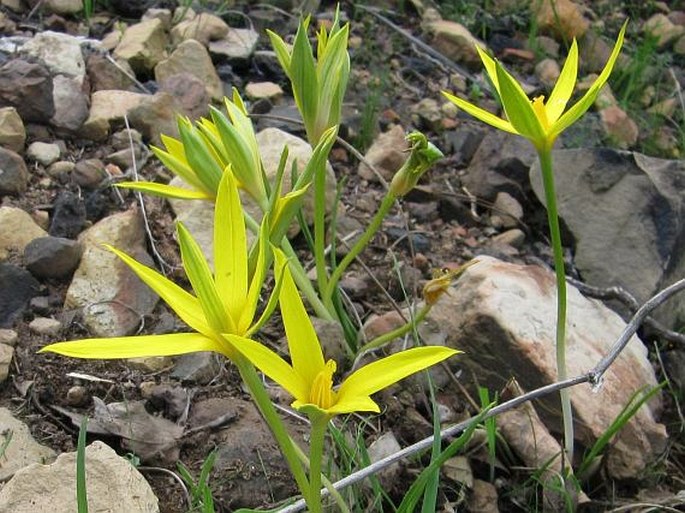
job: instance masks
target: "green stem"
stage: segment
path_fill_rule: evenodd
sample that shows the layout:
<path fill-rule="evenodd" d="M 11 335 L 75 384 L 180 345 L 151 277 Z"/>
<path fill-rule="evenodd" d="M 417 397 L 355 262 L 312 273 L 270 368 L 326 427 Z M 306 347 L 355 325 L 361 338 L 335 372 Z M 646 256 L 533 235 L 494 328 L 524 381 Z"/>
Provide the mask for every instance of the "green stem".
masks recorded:
<path fill-rule="evenodd" d="M 330 277 L 326 288 L 323 294 L 323 302 L 327 307 L 332 308 L 332 298 L 334 289 L 341 278 L 343 273 L 352 262 L 364 249 L 381 226 L 382 222 L 392 207 L 396 199 L 396 195 L 389 191 L 383 199 L 378 211 L 367 228 L 358 240 L 335 269 Z"/>
<path fill-rule="evenodd" d="M 310 416 L 311 424 L 309 461 L 310 465 L 309 480 L 310 485 L 308 507 L 310 513 L 322 513 L 321 492 L 321 487 L 322 483 L 321 476 L 322 465 L 324 444 L 329 420 L 328 416 L 324 414 Z"/>
<path fill-rule="evenodd" d="M 556 199 L 551 148 L 538 150 L 542 174 L 554 260 L 557 288 L 556 356 L 558 376 L 558 380 L 562 381 L 567 378 L 566 357 L 566 337 L 567 295 L 563 251 Z M 565 452 L 569 465 L 573 463 L 574 439 L 573 417 L 569 389 L 561 389 L 560 394 L 563 424 Z"/>
<path fill-rule="evenodd" d="M 416 315 L 406 323 L 399 327 L 391 331 L 377 337 L 360 348 L 357 354 L 362 354 L 363 352 L 378 348 L 394 339 L 402 336 L 412 330 L 422 322 L 432 308 L 432 305 L 426 304 L 416 313 Z"/>
<path fill-rule="evenodd" d="M 283 454 L 299 489 L 308 504 L 311 487 L 292 441 L 272 403 L 253 365 L 241 355 L 237 355 L 233 360 L 239 370 L 242 379 L 248 388 L 263 417 L 267 423 Z"/>

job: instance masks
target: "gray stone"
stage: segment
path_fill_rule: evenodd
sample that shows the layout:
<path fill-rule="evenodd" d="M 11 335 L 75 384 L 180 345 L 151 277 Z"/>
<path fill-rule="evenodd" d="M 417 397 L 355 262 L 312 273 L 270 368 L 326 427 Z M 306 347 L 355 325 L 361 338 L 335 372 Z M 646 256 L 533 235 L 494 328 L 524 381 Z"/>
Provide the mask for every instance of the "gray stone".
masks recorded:
<path fill-rule="evenodd" d="M 79 88 L 82 83 L 86 73 L 85 63 L 81 49 L 81 43 L 79 39 L 67 34 L 50 31 L 43 31 L 38 33 L 23 46 L 22 50 L 28 54 L 40 60 L 46 65 L 53 75 L 64 75 L 79 79 Z"/>
<path fill-rule="evenodd" d="M 148 96 L 143 94 L 134 92 L 114 90 L 101 90 L 94 92 L 91 96 L 91 104 L 89 116 L 82 126 L 80 132 L 83 137 L 95 141 L 101 141 L 107 138 L 112 127 L 123 124 L 124 117 L 133 109 L 140 104 Z"/>
<path fill-rule="evenodd" d="M 3 328 L 0 328 L 0 344 L 11 346 L 15 346 L 18 340 L 18 334 L 15 330 Z"/>
<path fill-rule="evenodd" d="M 497 228 L 512 228 L 518 226 L 524 214 L 523 207 L 516 199 L 506 192 L 498 192 L 495 199 L 490 220 L 492 225 Z"/>
<path fill-rule="evenodd" d="M 37 463 L 41 464 L 54 460 L 55 454 L 53 450 L 36 442 L 31 435 L 28 426 L 15 418 L 7 408 L 1 407 L 0 412 L 0 442 L 4 445 L 10 437 L 9 442 L 3 453 L 3 463 L 0 467 L 0 481 L 5 481 L 10 478 L 18 471 L 31 464 Z M 2 511 L 13 511 L 6 509 Z"/>
<path fill-rule="evenodd" d="M 177 116 L 182 110 L 175 98 L 167 92 L 162 91 L 150 96 L 144 96 L 140 102 L 128 111 L 130 126 L 141 132 L 145 139 L 151 141 L 151 143 L 159 146 L 161 143 L 160 135 L 163 134 L 174 137 L 178 137 L 178 131 Z"/>
<path fill-rule="evenodd" d="M 31 63 L 21 59 L 13 59 L 0 67 L 0 107 L 14 106 L 24 122 L 33 122 L 47 124 L 54 114 L 55 110 L 52 91 L 53 85 L 50 72 L 45 65 L 38 63 Z"/>
<path fill-rule="evenodd" d="M 209 43 L 208 49 L 213 58 L 219 61 L 225 60 L 230 64 L 243 65 L 247 63 L 255 50 L 259 39 L 259 35 L 255 30 L 247 28 L 230 28 L 228 34 L 223 38 Z"/>
<path fill-rule="evenodd" d="M 34 279 L 30 273 L 22 268 L 15 265 L 4 263 L 0 263 L 0 283 L 2 283 L 2 287 L 0 287 L 0 328 L 8 328 L 12 326 L 14 322 L 24 314 L 31 298 L 38 294 L 41 285 Z"/>
<path fill-rule="evenodd" d="M 487 257 L 478 257 L 479 262 L 466 270 L 450 294 L 444 294 L 431 310 L 424 325 L 419 330 L 425 343 L 441 343 L 463 350 L 464 354 L 450 360 L 449 365 L 469 368 L 469 375 L 478 375 L 479 385 L 494 390 L 500 390 L 510 378 L 515 377 L 523 390 L 532 390 L 557 380 L 555 349 L 556 290 L 553 272 L 538 267 L 509 264 Z M 645 386 L 654 387 L 657 382 L 644 345 L 635 335 L 604 377 L 603 385 L 595 391 L 588 384 L 570 388 L 570 394 L 576 417 L 576 437 L 587 447 L 603 434 L 635 392 Z M 624 321 L 600 302 L 583 297 L 575 287 L 569 285 L 566 359 L 569 377 L 586 372 L 599 362 L 625 328 Z M 637 477 L 664 449 L 667 439 L 665 427 L 655 421 L 661 406 L 661 398 L 658 394 L 648 404 L 644 405 L 616 436 L 606 455 L 607 470 L 612 478 L 621 479 Z M 542 399 L 544 405 L 539 411 L 547 425 L 555 432 L 560 432 L 560 416 L 557 394 Z"/>
<path fill-rule="evenodd" d="M 372 464 L 388 456 L 390 456 L 398 452 L 402 449 L 395 435 L 391 430 L 384 433 L 374 440 L 367 449 L 369 460 Z M 398 463 L 394 463 L 380 471 L 377 476 L 385 489 L 391 488 L 394 480 L 398 478 L 402 470 L 402 466 Z"/>
<path fill-rule="evenodd" d="M 196 352 L 183 355 L 177 356 L 175 367 L 171 374 L 172 377 L 186 383 L 193 383 L 199 385 L 206 385 L 216 379 L 220 371 L 220 364 L 217 358 L 217 354 L 212 352 Z"/>
<path fill-rule="evenodd" d="M 131 68 L 127 61 L 122 60 L 113 62 L 104 55 L 99 53 L 93 53 L 86 58 L 86 67 L 91 89 L 91 91 L 110 90 L 127 90 L 131 88 L 134 82 L 131 77 L 135 78 L 135 73 Z"/>
<path fill-rule="evenodd" d="M 21 152 L 23 151 L 26 138 L 26 134 L 23 122 L 17 111 L 14 107 L 5 107 L 0 109 L 0 145 L 15 152 Z"/>
<path fill-rule="evenodd" d="M 84 248 L 80 264 L 66 293 L 65 308 L 84 308 L 84 322 L 95 337 L 109 337 L 130 335 L 138 328 L 142 316 L 150 314 L 157 302 L 158 296 L 135 276 L 133 272 L 116 256 L 102 247 L 103 243 L 110 244 L 131 256 L 145 265 L 152 265 L 152 260 L 145 248 L 145 233 L 139 213 L 135 209 L 112 215 L 100 221 L 81 235 L 79 239 Z"/>
<path fill-rule="evenodd" d="M 42 237 L 33 240 L 24 248 L 24 261 L 27 268 L 34 276 L 41 278 L 62 278 L 70 275 L 77 268 L 81 255 L 81 245 L 76 241 L 70 239 L 57 237 Z"/>
<path fill-rule="evenodd" d="M 49 176 L 58 180 L 58 182 L 64 183 L 68 181 L 68 177 L 71 175 L 75 168 L 75 164 L 73 162 L 64 160 L 60 160 L 48 166 L 47 171 Z"/>
<path fill-rule="evenodd" d="M 82 0 L 45 0 L 45 7 L 50 11 L 56 14 L 76 14 L 83 10 L 83 4 Z"/>
<path fill-rule="evenodd" d="M 209 104 L 211 100 L 202 80 L 191 74 L 187 73 L 168 76 L 160 85 L 160 90 L 171 94 L 175 99 L 181 111 L 191 119 L 196 120 L 209 114 Z"/>
<path fill-rule="evenodd" d="M 37 238 L 47 236 L 46 232 L 36 224 L 30 215 L 21 209 L 7 206 L 8 207 L 0 207 L 0 261 L 6 259 L 10 251 L 15 251 L 21 254 L 30 242 Z"/>
<path fill-rule="evenodd" d="M 213 100 L 220 101 L 224 95 L 223 86 L 211 60 L 210 56 L 205 46 L 192 38 L 181 43 L 167 59 L 163 60 L 156 65 L 154 69 L 155 73 L 155 78 L 158 82 L 162 82 L 170 76 L 181 73 L 189 73 L 195 76 L 204 82 L 208 93 Z"/>
<path fill-rule="evenodd" d="M 433 34 L 433 45 L 436 49 L 455 62 L 462 63 L 474 68 L 482 66 L 480 58 L 475 47 L 487 48 L 485 44 L 470 33 L 466 27 L 457 22 L 445 20 L 437 20 L 427 24 L 428 31 Z"/>
<path fill-rule="evenodd" d="M 29 145 L 27 152 L 27 156 L 36 161 L 44 166 L 48 166 L 60 159 L 61 151 L 58 145 L 54 143 L 34 142 Z"/>
<path fill-rule="evenodd" d="M 33 332 L 40 335 L 54 336 L 58 335 L 62 327 L 62 323 L 55 319 L 43 317 L 35 317 L 28 325 L 29 329 Z"/>
<path fill-rule="evenodd" d="M 57 196 L 54 202 L 49 230 L 49 235 L 54 237 L 75 238 L 80 234 L 85 227 L 87 222 L 85 204 L 83 198 L 78 195 L 67 190 L 63 190 Z"/>
<path fill-rule="evenodd" d="M 89 510 L 113 513 L 159 513 L 158 501 L 146 480 L 130 462 L 119 456 L 110 448 L 99 440 L 86 447 L 86 467 Z M 61 454 L 52 465 L 32 464 L 16 473 L 0 492 L 0 511 L 19 513 L 71 513 L 76 511 L 76 452 Z"/>
<path fill-rule="evenodd" d="M 0 148 L 0 196 L 6 195 L 23 193 L 27 188 L 29 176 L 27 167 L 22 157 L 13 151 L 4 148 Z"/>
<path fill-rule="evenodd" d="M 395 125 L 389 130 L 376 137 L 376 138 L 365 154 L 365 160 L 372 165 L 381 174 L 382 178 L 389 182 L 404 163 L 407 157 L 406 151 L 408 146 L 405 136 L 405 132 L 401 125 Z M 358 172 L 364 179 L 378 181 L 374 172 L 362 161 L 358 168 Z"/>
<path fill-rule="evenodd" d="M 11 364 L 14 352 L 14 348 L 11 346 L 0 344 L 0 384 L 5 382 L 8 378 L 10 366 Z"/>
<path fill-rule="evenodd" d="M 108 176 L 105 170 L 105 164 L 99 159 L 85 159 L 77 162 L 72 173 L 72 178 L 76 184 L 87 189 L 96 189 Z"/>
<path fill-rule="evenodd" d="M 557 150 L 553 153 L 559 214 L 575 239 L 574 262 L 584 281 L 598 287 L 622 286 L 636 297 L 642 303 L 660 288 L 668 276 L 675 278 L 671 271 L 685 267 L 685 253 L 682 249 L 685 234 L 685 161 L 673 161 L 651 158 L 640 154 L 604 149 Z M 532 187 L 540 201 L 544 201 L 539 169 L 537 164 L 530 170 Z M 676 298 L 664 306 L 682 312 L 679 318 L 685 321 L 685 301 Z M 673 317 L 667 324 L 674 329 L 681 325 Z"/>
<path fill-rule="evenodd" d="M 273 82 L 267 81 L 265 82 L 250 82 L 245 87 L 245 94 L 249 99 L 254 100 L 267 99 L 275 103 L 283 97 L 283 89 L 277 84 Z"/>
<path fill-rule="evenodd" d="M 56 127 L 64 129 L 71 132 L 77 131 L 82 125 L 89 115 L 89 100 L 88 95 L 83 91 L 82 78 L 76 78 L 63 75 L 56 75 L 53 79 L 53 100 L 55 108 L 55 113 L 51 120 L 51 124 Z"/>
<path fill-rule="evenodd" d="M 147 74 L 161 61 L 165 58 L 165 49 L 168 42 L 168 38 L 164 30 L 164 23 L 158 19 L 150 19 L 131 26 L 126 29 L 121 40 L 114 50 L 114 58 L 125 60 L 137 74 Z"/>
<path fill-rule="evenodd" d="M 182 42 L 191 39 L 195 40 L 206 46 L 211 41 L 222 40 L 229 32 L 229 26 L 219 17 L 213 14 L 207 13 L 201 13 L 190 19 L 185 20 L 178 23 L 172 28 L 170 33 L 173 44 L 177 45 Z"/>

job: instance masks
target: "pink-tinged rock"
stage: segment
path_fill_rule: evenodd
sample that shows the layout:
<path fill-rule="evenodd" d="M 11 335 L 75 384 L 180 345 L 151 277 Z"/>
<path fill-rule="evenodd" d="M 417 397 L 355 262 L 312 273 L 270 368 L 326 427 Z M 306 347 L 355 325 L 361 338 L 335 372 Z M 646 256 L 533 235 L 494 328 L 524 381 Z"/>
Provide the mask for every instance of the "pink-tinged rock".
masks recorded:
<path fill-rule="evenodd" d="M 430 341 L 439 333 L 445 344 L 463 350 L 464 354 L 450 360 L 450 365 L 469 368 L 467 375 L 478 376 L 479 385 L 499 391 L 511 378 L 515 378 L 524 390 L 529 391 L 557 380 L 555 353 L 556 287 L 553 273 L 540 267 L 509 264 L 489 257 L 479 257 L 479 263 L 468 268 L 449 295 L 445 294 L 434 306 L 420 330 L 425 340 Z M 586 383 L 569 389 L 575 414 L 575 437 L 583 446 L 588 447 L 605 432 L 636 391 L 644 387 L 655 387 L 657 383 L 653 369 L 647 357 L 647 349 L 636 335 L 606 373 L 602 387 L 595 391 Z M 591 370 L 610 349 L 625 327 L 625 321 L 598 301 L 586 298 L 574 287 L 568 286 L 567 358 L 568 376 L 578 375 Z M 662 402 L 658 394 L 632 418 L 616 436 L 605 461 L 609 475 L 617 480 L 637 477 L 664 449 L 667 439 L 665 427 L 656 420 Z M 557 433 L 561 432 L 558 394 L 545 397 L 538 410 L 549 427 Z"/>
<path fill-rule="evenodd" d="M 66 295 L 65 308 L 82 308 L 85 323 L 94 337 L 109 337 L 130 335 L 136 331 L 140 324 L 141 317 L 150 314 L 158 301 L 158 296 L 148 287 L 114 254 L 101 246 L 108 243 L 146 265 L 152 266 L 153 262 L 145 248 L 145 233 L 141 217 L 136 208 L 127 211 L 112 215 L 100 221 L 83 233 L 79 238 L 83 248 L 81 261 L 75 273 Z"/>

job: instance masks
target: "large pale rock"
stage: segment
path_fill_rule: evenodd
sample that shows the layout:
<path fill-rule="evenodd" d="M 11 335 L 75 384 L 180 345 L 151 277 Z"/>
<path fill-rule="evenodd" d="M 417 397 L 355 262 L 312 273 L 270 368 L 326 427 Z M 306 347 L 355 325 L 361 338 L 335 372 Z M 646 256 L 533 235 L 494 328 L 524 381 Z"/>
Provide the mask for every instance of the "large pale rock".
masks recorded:
<path fill-rule="evenodd" d="M 213 58 L 220 60 L 224 59 L 233 64 L 246 64 L 256 49 L 259 38 L 259 33 L 252 29 L 246 28 L 231 28 L 227 35 L 223 38 L 209 43 L 209 51 Z"/>
<path fill-rule="evenodd" d="M 433 46 L 449 58 L 456 62 L 465 64 L 471 67 L 477 68 L 482 65 L 476 47 L 486 48 L 486 45 L 472 34 L 466 27 L 459 23 L 447 20 L 436 20 L 427 25 L 428 30 L 433 34 Z"/>
<path fill-rule="evenodd" d="M 82 81 L 85 76 L 86 70 L 85 63 L 81 49 L 80 39 L 67 34 L 50 31 L 44 32 L 39 32 L 22 47 L 22 50 L 34 57 L 42 61 L 54 75 L 62 74 L 71 77 L 77 77 Z"/>
<path fill-rule="evenodd" d="M 83 10 L 84 6 L 82 0 L 45 0 L 45 7 L 50 11 L 57 14 L 76 14 Z"/>
<path fill-rule="evenodd" d="M 204 82 L 208 93 L 212 99 L 218 101 L 222 99 L 224 95 L 222 83 L 211 60 L 211 58 L 206 47 L 197 41 L 190 39 L 181 43 L 168 58 L 160 62 L 155 68 L 155 78 L 158 82 L 162 82 L 171 76 L 181 73 L 188 73 L 195 76 Z"/>
<path fill-rule="evenodd" d="M 0 208 L 0 261 L 7 258 L 9 251 L 13 250 L 22 253 L 27 245 L 32 241 L 38 238 L 47 236 L 46 232 L 38 226 L 30 215 L 21 209 L 14 207 L 5 206 Z"/>
<path fill-rule="evenodd" d="M 145 95 L 140 102 L 128 111 L 130 126 L 139 131 L 145 139 L 158 146 L 162 144 L 161 139 L 161 133 L 173 137 L 179 137 L 177 115 L 184 115 L 188 114 L 180 102 L 171 93 L 160 91 L 152 95 Z"/>
<path fill-rule="evenodd" d="M 96 441 L 86 448 L 87 492 L 89 511 L 112 513 L 158 513 L 159 509 L 158 501 L 148 483 L 135 467 L 102 442 Z M 52 465 L 33 464 L 16 473 L 0 492 L 0 511 L 16 513 L 73 513 L 76 509 L 76 452 L 61 454 Z"/>
<path fill-rule="evenodd" d="M 10 478 L 18 471 L 31 464 L 42 464 L 54 460 L 55 454 L 53 450 L 40 444 L 33 439 L 27 426 L 22 422 L 14 417 L 8 409 L 3 407 L 0 411 L 0 442 L 4 445 L 9 437 L 12 438 L 3 453 L 2 464 L 0 468 L 0 481 L 4 481 Z M 7 510 L 0 509 L 0 511 L 13 511 Z"/>
<path fill-rule="evenodd" d="M 127 62 L 137 74 L 148 74 L 158 62 L 165 58 L 165 50 L 168 40 L 163 23 L 160 19 L 152 18 L 128 27 L 125 31 L 121 40 L 114 50 L 114 56 Z"/>
<path fill-rule="evenodd" d="M 200 13 L 191 19 L 182 21 L 174 26 L 170 32 L 173 44 L 177 44 L 188 39 L 193 39 L 207 46 L 210 41 L 215 41 L 224 38 L 229 32 L 229 26 L 218 16 L 208 13 Z"/>
<path fill-rule="evenodd" d="M 408 155 L 406 152 L 408 145 L 405 136 L 405 132 L 401 125 L 397 125 L 384 133 L 379 135 L 365 154 L 365 161 L 369 162 L 381 175 L 387 182 L 391 181 L 394 175 L 404 163 Z M 358 173 L 364 178 L 368 180 L 376 179 L 375 175 L 369 167 L 363 162 L 359 164 Z"/>
<path fill-rule="evenodd" d="M 158 299 L 157 295 L 136 277 L 132 271 L 116 256 L 102 247 L 104 243 L 109 244 L 126 253 L 145 265 L 152 266 L 152 260 L 145 248 L 145 233 L 141 217 L 136 209 L 112 215 L 100 221 L 83 233 L 78 239 L 84 248 L 80 264 L 75 273 L 66 295 L 65 308 L 83 308 L 85 324 L 96 337 L 109 337 L 130 335 L 138 328 L 141 317 L 151 313 Z"/>
<path fill-rule="evenodd" d="M 55 113 L 51 120 L 51 124 L 56 127 L 65 129 L 69 131 L 74 132 L 80 128 L 89 116 L 89 99 L 83 88 L 83 77 L 71 77 L 60 74 L 53 77 L 53 100 L 55 108 Z"/>
<path fill-rule="evenodd" d="M 655 159 L 641 154 L 604 149 L 580 149 L 576 150 L 558 150 L 553 153 L 559 214 L 575 239 L 575 264 L 585 282 L 600 287 L 623 286 L 642 303 L 660 288 L 669 276 L 674 279 L 678 276 L 672 271 L 685 266 L 685 253 L 682 242 L 685 238 L 685 191 L 683 187 L 685 172 L 685 161 Z M 676 327 L 685 320 L 685 300 L 680 296 L 671 300 L 667 306 L 681 312 L 679 317 L 670 319 L 669 326 Z M 530 177 L 533 188 L 540 201 L 544 201 L 539 168 L 537 163 L 531 168 Z"/>
<path fill-rule="evenodd" d="M 129 91 L 111 90 L 101 90 L 94 92 L 91 96 L 91 105 L 88 118 L 83 124 L 81 128 L 81 133 L 83 137 L 96 141 L 101 141 L 106 139 L 111 130 L 119 124 L 123 124 L 124 117 L 128 114 L 129 111 L 141 104 L 148 95 Z"/>
<path fill-rule="evenodd" d="M 0 109 L 0 145 L 15 152 L 19 152 L 23 151 L 26 138 L 26 134 L 23 122 L 17 111 L 14 107 L 5 107 Z"/>
<path fill-rule="evenodd" d="M 0 344 L 0 383 L 4 383 L 7 379 L 9 375 L 9 371 L 12 360 L 14 353 L 14 347 L 8 345 Z"/>
<path fill-rule="evenodd" d="M 445 345 L 463 350 L 464 354 L 451 360 L 450 364 L 469 367 L 469 375 L 478 376 L 479 385 L 494 390 L 500 390 L 510 378 L 515 378 L 524 390 L 531 390 L 557 380 L 555 352 L 556 287 L 553 273 L 540 267 L 509 264 L 487 257 L 479 257 L 479 263 L 467 269 L 450 295 L 445 294 L 433 307 L 420 331 L 428 344 L 438 337 Z M 603 434 L 635 392 L 645 386 L 654 387 L 657 382 L 644 345 L 635 335 L 623 352 L 606 373 L 602 387 L 595 391 L 588 384 L 571 388 L 570 393 L 576 420 L 576 437 L 587 447 Z M 568 291 L 568 310 L 566 359 L 570 377 L 589 371 L 606 354 L 626 326 L 620 317 L 598 301 L 585 298 L 571 285 Z M 665 427 L 656 421 L 661 399 L 658 394 L 649 404 L 643 406 L 617 435 L 607 455 L 607 467 L 611 476 L 618 479 L 637 477 L 664 449 L 667 438 Z M 560 415 L 557 394 L 542 399 L 544 406 L 538 410 L 553 430 L 560 433 Z"/>
<path fill-rule="evenodd" d="M 541 2 L 536 2 L 532 5 L 535 10 L 535 15 L 539 30 L 544 33 L 550 33 L 561 39 L 569 40 L 573 38 L 579 38 L 585 34 L 589 27 L 590 23 L 584 16 L 579 4 L 571 0 L 544 0 Z"/>

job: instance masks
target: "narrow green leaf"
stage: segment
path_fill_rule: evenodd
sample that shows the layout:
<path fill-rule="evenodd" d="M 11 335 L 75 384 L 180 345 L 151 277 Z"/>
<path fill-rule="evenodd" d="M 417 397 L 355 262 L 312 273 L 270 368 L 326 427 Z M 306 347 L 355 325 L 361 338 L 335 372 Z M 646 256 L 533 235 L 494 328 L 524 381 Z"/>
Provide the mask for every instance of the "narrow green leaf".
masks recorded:
<path fill-rule="evenodd" d="M 209 195 L 214 196 L 215 192 L 206 187 L 187 163 L 171 153 L 169 153 L 155 146 L 151 146 L 151 150 L 157 157 L 168 169 L 181 178 L 187 183 L 196 189 L 204 192 Z"/>
<path fill-rule="evenodd" d="M 143 192 L 156 196 L 174 199 L 201 200 L 211 200 L 215 199 L 202 190 L 194 190 L 163 184 L 152 182 L 146 182 L 140 181 L 138 182 L 121 182 L 114 185 L 115 187 Z"/>
<path fill-rule="evenodd" d="M 76 485 L 77 507 L 78 513 L 88 513 L 87 487 L 86 478 L 86 442 L 88 417 L 84 416 L 81 422 L 78 438 L 77 446 L 76 469 Z"/>
<path fill-rule="evenodd" d="M 518 132 L 510 122 L 495 115 L 460 98 L 443 91 L 442 94 L 449 100 L 472 116 L 498 129 L 514 134 L 518 134 Z"/>
<path fill-rule="evenodd" d="M 185 154 L 189 164 L 197 176 L 200 181 L 204 184 L 205 188 L 211 191 L 215 194 L 219 184 L 223 170 L 221 166 L 214 158 L 205 142 L 201 137 L 198 130 L 192 126 L 189 120 L 179 125 L 180 134 L 185 150 Z"/>
<path fill-rule="evenodd" d="M 295 39 L 291 59 L 291 80 L 295 99 L 305 124 L 310 143 L 314 144 L 318 141 L 313 140 L 319 102 L 319 89 L 315 64 L 311 46 L 307 34 L 307 27 L 308 23 L 302 22 L 299 27 Z"/>

